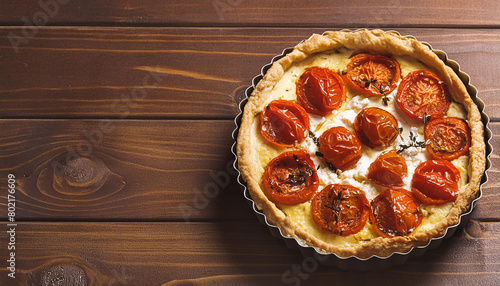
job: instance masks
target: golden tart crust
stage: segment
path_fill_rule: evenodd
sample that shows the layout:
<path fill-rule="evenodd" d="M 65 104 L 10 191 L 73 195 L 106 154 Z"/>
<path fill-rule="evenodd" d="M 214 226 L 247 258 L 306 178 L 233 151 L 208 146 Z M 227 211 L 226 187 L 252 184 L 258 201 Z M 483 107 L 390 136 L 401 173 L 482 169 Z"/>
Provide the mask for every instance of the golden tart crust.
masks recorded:
<path fill-rule="evenodd" d="M 395 252 L 406 253 L 414 247 L 425 245 L 433 238 L 442 237 L 449 226 L 457 225 L 461 214 L 467 210 L 479 191 L 481 179 L 485 169 L 485 154 L 484 127 L 481 121 L 481 115 L 463 83 L 451 68 L 444 64 L 430 48 L 415 39 L 401 36 L 397 34 L 380 30 L 359 30 L 354 32 L 349 31 L 327 32 L 322 35 L 315 34 L 307 40 L 299 44 L 288 54 L 274 63 L 256 87 L 245 106 L 237 141 L 238 167 L 253 199 L 258 208 L 263 211 L 270 223 L 279 227 L 285 236 L 296 238 L 315 248 L 322 253 L 333 253 L 340 257 L 346 257 L 355 256 L 359 258 L 368 258 L 372 256 L 386 257 Z M 461 187 L 457 198 L 445 219 L 435 224 L 433 228 L 413 233 L 408 236 L 388 238 L 378 237 L 352 245 L 336 245 L 327 243 L 317 238 L 300 227 L 275 204 L 266 197 L 261 188 L 261 168 L 256 148 L 252 144 L 252 138 L 260 135 L 253 125 L 254 120 L 269 101 L 270 93 L 289 67 L 305 59 L 313 54 L 341 48 L 363 51 L 393 56 L 406 56 L 416 59 L 425 65 L 432 68 L 435 72 L 445 83 L 454 101 L 462 104 L 467 112 L 467 121 L 471 130 L 471 146 L 469 152 L 468 174 L 469 178 L 468 183 Z"/>

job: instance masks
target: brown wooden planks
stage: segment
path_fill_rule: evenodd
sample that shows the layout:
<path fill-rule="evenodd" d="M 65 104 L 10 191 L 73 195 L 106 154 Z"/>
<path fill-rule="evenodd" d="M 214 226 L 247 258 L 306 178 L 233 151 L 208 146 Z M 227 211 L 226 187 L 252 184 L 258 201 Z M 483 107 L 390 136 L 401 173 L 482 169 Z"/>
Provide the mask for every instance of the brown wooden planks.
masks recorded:
<path fill-rule="evenodd" d="M 9 33 L 22 34 L 22 28 L 4 28 L 0 32 L 0 118 L 111 118 L 124 119 L 137 118 L 188 119 L 233 118 L 238 112 L 237 99 L 242 97 L 246 88 L 264 65 L 285 48 L 292 46 L 314 33 L 321 33 L 326 29 L 210 28 L 111 28 L 47 27 L 39 30 L 36 36 L 19 45 L 19 50 L 16 54 L 9 41 Z M 497 95 L 500 88 L 496 75 L 500 73 L 499 65 L 493 63 L 500 62 L 500 30 L 440 29 L 398 29 L 403 34 L 413 34 L 420 40 L 431 43 L 434 48 L 446 51 L 450 58 L 460 63 L 462 70 L 470 74 L 472 83 L 478 88 L 480 97 L 486 102 L 486 112 L 496 121 L 500 112 L 500 102 Z"/>
<path fill-rule="evenodd" d="M 71 223 L 29 222 L 19 223 L 16 230 L 16 241 L 17 277 L 15 281 L 7 277 L 6 266 L 0 269 L 0 281 L 2 285 L 14 281 L 22 285 L 52 285 L 41 283 L 59 279 L 59 283 L 73 281 L 83 281 L 87 283 L 67 285 L 159 285 L 163 283 L 170 285 L 236 285 L 256 283 L 262 285 L 280 284 L 296 285 L 297 281 L 310 285 L 323 285 L 327 282 L 342 280 L 345 285 L 384 285 L 388 278 L 394 284 L 422 285 L 497 285 L 500 280 L 498 265 L 500 261 L 500 224 L 473 220 L 463 229 L 459 230 L 450 238 L 443 242 L 439 248 L 426 252 L 423 257 L 410 260 L 407 264 L 380 271 L 358 272 L 343 272 L 331 267 L 318 266 L 313 258 L 306 259 L 298 252 L 287 249 L 283 242 L 271 236 L 265 226 L 257 222 L 167 223 Z M 6 246 L 7 231 L 0 231 L 0 237 L 3 242 L 0 251 L 1 257 L 9 257 Z"/>
<path fill-rule="evenodd" d="M 24 220 L 34 219 L 71 220 L 168 220 L 255 219 L 242 194 L 242 189 L 236 184 L 234 172 L 231 168 L 233 157 L 229 150 L 233 142 L 231 134 L 235 124 L 230 120 L 152 120 L 113 120 L 104 125 L 102 120 L 1 120 L 0 155 L 0 184 L 6 185 L 7 173 L 13 173 L 18 179 L 17 218 Z M 500 201 L 497 192 L 499 175 L 497 150 L 500 150 L 498 136 L 494 136 L 492 140 L 495 153 L 491 157 L 494 166 L 489 172 L 490 181 L 483 186 L 483 195 L 474 214 L 477 219 L 498 220 L 498 205 Z M 87 155 L 97 164 L 102 161 L 101 168 L 108 177 L 104 180 L 85 180 L 92 169 L 87 160 L 67 173 L 70 179 L 58 174 L 67 161 L 72 161 L 74 154 Z M 500 123 L 491 123 L 492 134 L 500 134 Z M 6 207 L 1 207 L 0 218 L 6 218 Z M 75 179 L 81 183 L 90 182 L 85 185 L 69 185 Z M 6 206 L 6 196 L 0 196 L 0 204 Z"/>
<path fill-rule="evenodd" d="M 370 4 L 360 1 L 256 1 L 240 0 L 148 1 L 42 0 L 17 2 L 0 1 L 0 24 L 18 27 L 0 27 L 0 185 L 5 186 L 8 172 L 18 175 L 16 251 L 17 279 L 8 278 L 6 269 L 8 230 L 4 223 L 0 230 L 0 257 L 5 260 L 0 272 L 0 285 L 244 285 L 328 285 L 340 281 L 344 285 L 500 285 L 499 260 L 500 219 L 498 215 L 498 154 L 492 155 L 493 167 L 471 221 L 437 249 L 404 265 L 377 272 L 343 272 L 327 266 L 305 272 L 306 259 L 271 236 L 265 226 L 260 225 L 242 195 L 228 164 L 233 159 L 230 153 L 232 118 L 239 112 L 236 103 L 261 67 L 284 48 L 294 45 L 314 32 L 351 27 L 396 28 L 447 52 L 471 77 L 492 119 L 499 122 L 498 73 L 500 30 L 471 28 L 500 28 L 499 1 L 418 1 L 386 0 Z M 65 163 L 78 148 L 92 147 L 90 160 L 73 160 L 74 168 L 66 172 L 50 167 L 52 162 Z M 25 37 L 16 54 L 9 41 L 9 32 Z M 51 7 L 45 24 L 41 4 L 56 1 L 69 3 Z M 7 219 L 6 193 L 0 196 L 0 219 Z M 44 27 L 30 30 L 25 27 L 27 21 Z M 221 185 L 216 179 L 231 176 L 230 183 Z M 491 125 L 494 135 L 500 131 L 500 122 Z M 492 141 L 496 151 L 500 148 L 496 135 Z M 303 273 L 289 275 L 298 267 Z M 26 222 L 47 220 L 72 222 Z M 106 126 L 105 118 L 114 119 Z M 88 26 L 123 26 L 110 28 Z M 149 72 L 158 68 L 159 74 Z"/>
<path fill-rule="evenodd" d="M 204 121 L 111 121 L 104 130 L 102 121 L 94 120 L 2 120 L 0 126 L 3 134 L 0 138 L 1 184 L 7 185 L 7 174 L 12 173 L 17 177 L 17 219 L 98 220 L 166 220 L 233 219 L 254 217 L 243 197 L 241 188 L 236 183 L 235 171 L 232 167 L 234 157 L 230 151 L 232 143 L 231 133 L 236 125 L 230 120 Z M 7 217 L 7 207 L 1 207 L 0 216 L 4 221 Z M 7 196 L 1 196 L 1 205 L 6 206 Z M 73 160 L 80 155 L 91 160 Z M 71 169 L 62 168 L 70 162 Z M 228 211 L 232 213 L 229 217 L 223 215 Z"/>
<path fill-rule="evenodd" d="M 420 0 L 411 2 L 400 0 L 386 0 L 371 4 L 361 0 L 317 1 L 298 1 L 292 2 L 284 0 L 274 1 L 223 0 L 197 1 L 142 1 L 138 0 L 126 1 L 115 0 L 104 3 L 94 0 L 90 1 L 80 0 L 44 0 L 28 2 L 16 3 L 4 2 L 0 7 L 0 25 L 22 25 L 27 22 L 52 25 L 162 25 L 185 26 L 238 26 L 329 27 L 333 26 L 348 27 L 385 27 L 389 26 L 436 27 L 498 27 L 500 23 L 498 16 L 500 9 L 499 3 L 493 0 L 483 1 L 478 5 L 473 2 L 442 0 L 438 1 Z M 68 4 L 56 4 L 59 2 Z"/>

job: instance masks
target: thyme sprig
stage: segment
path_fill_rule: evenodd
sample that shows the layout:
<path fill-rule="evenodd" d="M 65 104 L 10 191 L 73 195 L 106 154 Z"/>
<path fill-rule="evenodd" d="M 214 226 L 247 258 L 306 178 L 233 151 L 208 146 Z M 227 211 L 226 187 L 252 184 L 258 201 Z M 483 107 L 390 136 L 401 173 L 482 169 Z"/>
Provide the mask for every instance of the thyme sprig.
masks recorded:
<path fill-rule="evenodd" d="M 423 141 L 417 141 L 417 139 L 416 135 L 412 132 L 410 131 L 409 139 L 409 143 L 407 144 L 401 144 L 398 146 L 397 153 L 401 153 L 405 150 L 411 147 L 416 147 L 425 148 L 427 144 Z"/>
<path fill-rule="evenodd" d="M 309 136 L 313 141 L 315 144 L 315 145 L 319 147 L 319 144 L 318 139 L 316 135 L 313 131 L 309 130 Z"/>
<path fill-rule="evenodd" d="M 383 102 L 385 106 L 388 106 L 389 99 L 386 94 L 383 88 L 383 83 L 380 83 L 377 87 L 376 82 L 377 84 L 377 80 L 376 78 L 372 78 L 370 79 L 363 79 L 361 80 L 365 82 L 365 88 L 367 88 L 371 85 L 373 87 L 383 96 L 382 99 Z"/>
<path fill-rule="evenodd" d="M 319 151 L 316 151 L 315 154 L 318 157 L 323 158 L 323 160 L 327 167 L 334 172 L 337 172 L 337 168 L 336 168 L 329 162 L 324 158 L 324 154 Z M 319 141 L 314 132 L 310 130 L 309 131 L 309 137 L 314 141 L 315 145 L 319 148 Z"/>
<path fill-rule="evenodd" d="M 430 121 L 431 117 L 429 114 L 428 116 L 426 112 L 424 112 L 424 118 L 423 116 L 424 124 L 425 125 Z"/>
<path fill-rule="evenodd" d="M 395 127 L 394 128 L 398 133 L 400 137 L 401 141 L 404 141 L 402 134 L 403 132 L 403 127 L 398 127 L 400 128 Z"/>
<path fill-rule="evenodd" d="M 329 162 L 325 159 L 326 164 L 330 170 L 334 171 L 332 172 L 337 172 L 337 168 L 334 166 Z"/>
<path fill-rule="evenodd" d="M 342 213 L 342 209 L 343 209 L 341 205 L 343 201 L 347 200 L 347 198 L 342 198 L 343 194 L 342 191 L 347 189 L 344 187 L 343 189 L 338 192 L 336 196 L 332 196 L 334 195 L 332 193 L 328 193 L 327 199 L 327 203 L 325 204 L 325 208 L 332 210 L 331 217 L 330 215 L 331 220 L 338 224 L 340 219 L 341 219 Z M 343 236 L 343 230 L 340 230 L 338 234 Z M 329 225 L 329 229 L 332 230 L 332 229 Z"/>
<path fill-rule="evenodd" d="M 342 209 L 341 210 L 340 203 L 342 202 L 347 199 L 345 198 L 343 198 L 342 190 L 339 190 L 339 191 L 336 197 L 332 197 L 332 194 L 330 193 L 329 192 L 327 201 L 330 202 L 326 204 L 325 207 L 333 211 L 334 211 L 334 218 L 336 222 L 338 222 L 338 218 Z"/>
<path fill-rule="evenodd" d="M 372 85 L 376 88 L 379 89 L 375 84 L 377 81 L 377 79 L 373 78 L 369 79 L 369 80 L 365 78 L 364 78 L 361 80 L 365 82 L 365 88 L 367 88 L 371 85 Z"/>

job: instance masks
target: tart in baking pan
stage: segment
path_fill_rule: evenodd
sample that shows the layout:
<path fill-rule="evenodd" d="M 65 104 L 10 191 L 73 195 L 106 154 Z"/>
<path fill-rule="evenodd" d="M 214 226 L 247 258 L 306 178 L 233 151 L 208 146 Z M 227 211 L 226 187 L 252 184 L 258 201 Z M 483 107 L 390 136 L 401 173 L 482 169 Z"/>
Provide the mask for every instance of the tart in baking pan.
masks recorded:
<path fill-rule="evenodd" d="M 485 168 L 485 150 L 484 129 L 480 113 L 459 77 L 427 46 L 414 39 L 403 37 L 391 32 L 360 30 L 355 32 L 343 31 L 314 35 L 273 64 L 257 85 L 244 108 L 236 146 L 239 170 L 257 207 L 265 214 L 269 222 L 279 227 L 283 235 L 295 238 L 323 253 L 333 253 L 340 257 L 367 258 L 373 256 L 386 257 L 395 252 L 406 252 L 416 246 L 426 245 L 431 239 L 442 236 L 450 226 L 456 225 L 477 195 Z"/>

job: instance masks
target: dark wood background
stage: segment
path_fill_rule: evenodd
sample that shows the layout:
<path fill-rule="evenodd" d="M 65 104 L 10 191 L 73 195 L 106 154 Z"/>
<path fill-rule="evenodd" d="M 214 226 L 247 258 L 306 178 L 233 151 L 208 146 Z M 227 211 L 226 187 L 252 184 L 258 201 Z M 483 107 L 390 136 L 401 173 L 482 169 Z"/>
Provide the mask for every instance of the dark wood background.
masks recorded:
<path fill-rule="evenodd" d="M 499 162 L 500 100 L 500 1 L 382 1 L 374 4 L 363 1 L 264 1 L 260 0 L 158 1 L 140 0 L 121 1 L 47 0 L 43 1 L 0 1 L 0 212 L 0 285 L 318 285 L 325 284 L 360 285 L 364 284 L 447 285 L 500 285 L 500 235 Z M 300 253 L 286 248 L 283 242 L 271 236 L 267 228 L 260 224 L 245 200 L 231 168 L 233 119 L 238 113 L 237 103 L 262 67 L 283 50 L 316 33 L 332 30 L 361 27 L 395 29 L 404 35 L 410 34 L 444 51 L 469 74 L 490 117 L 494 151 L 491 157 L 493 165 L 481 199 L 468 224 L 438 248 L 402 265 L 381 271 L 347 272 L 323 265 L 312 271 L 283 277 L 306 260 Z M 7 174 L 16 175 L 16 279 L 8 278 Z M 76 173 L 61 174 L 58 170 L 69 160 L 76 165 Z M 89 155 L 89 160 L 71 161 L 77 153 Z M 97 170 L 88 167 L 97 163 Z"/>

